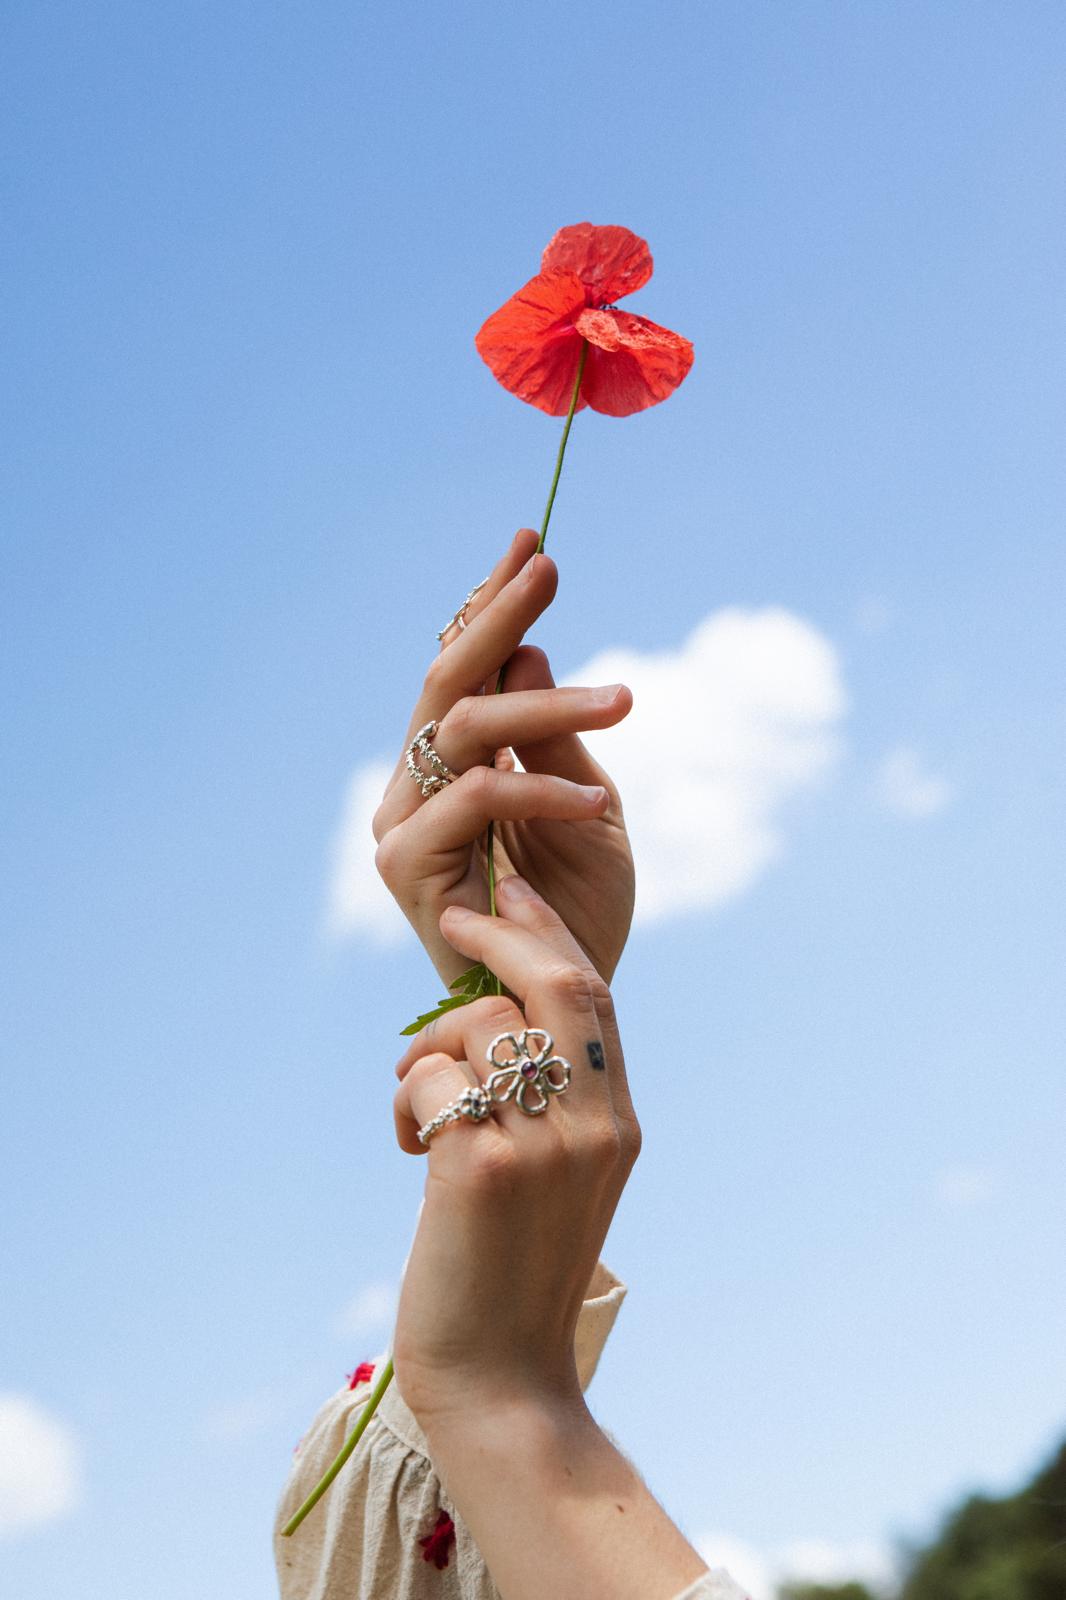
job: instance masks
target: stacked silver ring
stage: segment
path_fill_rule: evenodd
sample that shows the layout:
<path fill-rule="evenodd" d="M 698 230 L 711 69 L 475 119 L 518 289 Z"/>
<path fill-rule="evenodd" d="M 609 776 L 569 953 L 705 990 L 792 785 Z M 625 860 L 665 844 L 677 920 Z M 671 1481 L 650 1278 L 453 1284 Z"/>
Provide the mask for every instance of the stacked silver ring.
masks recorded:
<path fill-rule="evenodd" d="M 483 1085 L 467 1087 L 417 1131 L 419 1142 L 425 1147 L 435 1133 L 447 1124 L 464 1120 L 479 1122 L 486 1119 L 495 1105 L 512 1100 L 526 1116 L 539 1116 L 548 1109 L 550 1095 L 562 1094 L 569 1085 L 572 1071 L 570 1061 L 552 1054 L 555 1042 L 545 1029 L 529 1028 L 519 1034 L 505 1033 L 494 1038 L 486 1052 L 486 1060 L 496 1068 Z M 501 1060 L 497 1052 L 502 1044 L 510 1044 L 513 1053 Z M 529 1049 L 529 1041 L 534 1038 L 543 1041 L 535 1053 Z"/>
<path fill-rule="evenodd" d="M 434 720 L 423 726 L 416 734 L 408 748 L 405 758 L 406 769 L 419 787 L 423 798 L 430 797 L 455 780 L 457 775 L 446 765 L 431 743 L 439 728 L 439 723 Z M 424 767 L 419 765 L 419 757 L 425 763 Z"/>
<path fill-rule="evenodd" d="M 454 616 L 437 634 L 437 639 L 442 642 L 446 633 L 453 627 L 458 626 L 460 632 L 465 630 L 466 625 L 465 614 L 471 602 L 484 586 L 488 579 L 477 584 L 470 592 Z"/>

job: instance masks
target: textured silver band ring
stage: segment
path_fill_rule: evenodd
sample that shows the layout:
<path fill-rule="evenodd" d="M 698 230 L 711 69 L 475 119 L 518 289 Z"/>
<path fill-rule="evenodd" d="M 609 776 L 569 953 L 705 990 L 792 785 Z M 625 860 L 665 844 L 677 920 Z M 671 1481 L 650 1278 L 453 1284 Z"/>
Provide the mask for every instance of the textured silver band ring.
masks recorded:
<path fill-rule="evenodd" d="M 442 642 L 446 634 L 454 627 L 458 626 L 461 633 L 466 627 L 465 614 L 471 602 L 484 586 L 488 580 L 487 578 L 476 585 L 470 592 L 456 613 L 445 626 L 436 635 L 438 641 Z"/>
<path fill-rule="evenodd" d="M 446 765 L 431 743 L 439 728 L 439 723 L 434 720 L 423 726 L 412 739 L 405 756 L 405 765 L 408 772 L 418 785 L 423 798 L 428 798 L 455 780 L 457 775 Z"/>
<path fill-rule="evenodd" d="M 483 1085 L 467 1088 L 418 1130 L 418 1139 L 424 1147 L 443 1126 L 463 1119 L 476 1122 L 486 1120 L 494 1106 L 512 1100 L 523 1113 L 529 1116 L 541 1115 L 547 1110 L 551 1096 L 563 1093 L 569 1085 L 572 1069 L 567 1059 L 552 1054 L 554 1043 L 547 1030 L 532 1028 L 518 1034 L 506 1033 L 497 1036 L 486 1050 L 486 1059 L 495 1069 Z M 500 1047 L 507 1047 L 507 1054 L 501 1057 Z M 532 1050 L 530 1041 L 540 1041 Z"/>
<path fill-rule="evenodd" d="M 467 1087 L 455 1100 L 441 1109 L 435 1116 L 418 1130 L 418 1139 L 423 1146 L 427 1146 L 434 1134 L 449 1123 L 464 1119 L 476 1122 L 485 1120 L 489 1116 L 492 1106 L 491 1098 L 484 1087 Z"/>

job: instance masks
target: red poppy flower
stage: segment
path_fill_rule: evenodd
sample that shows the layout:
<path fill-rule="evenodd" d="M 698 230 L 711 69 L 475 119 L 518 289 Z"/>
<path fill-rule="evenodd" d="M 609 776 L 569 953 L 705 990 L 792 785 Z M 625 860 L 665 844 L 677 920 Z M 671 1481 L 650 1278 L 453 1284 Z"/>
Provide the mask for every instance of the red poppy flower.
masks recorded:
<path fill-rule="evenodd" d="M 595 226 L 587 222 L 560 229 L 543 252 L 542 270 L 488 319 L 477 334 L 476 348 L 500 383 L 519 398 L 554 416 L 565 415 L 569 408 L 584 340 L 589 343 L 577 410 L 586 406 L 612 416 L 625 416 L 664 400 L 682 383 L 694 360 L 690 341 L 639 316 L 616 309 L 614 301 L 642 287 L 652 276 L 653 262 L 646 241 L 620 226 Z"/>

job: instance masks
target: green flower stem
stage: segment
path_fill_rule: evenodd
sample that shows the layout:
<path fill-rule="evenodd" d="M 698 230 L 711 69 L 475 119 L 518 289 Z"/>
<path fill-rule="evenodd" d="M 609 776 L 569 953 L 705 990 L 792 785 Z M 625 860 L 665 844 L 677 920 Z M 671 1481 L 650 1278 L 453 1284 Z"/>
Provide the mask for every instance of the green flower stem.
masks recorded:
<path fill-rule="evenodd" d="M 543 552 L 547 531 L 553 507 L 571 427 L 576 410 L 588 352 L 588 339 L 583 341 L 569 409 L 566 419 L 557 457 L 556 464 L 541 528 L 537 549 L 537 553 Z"/>
<path fill-rule="evenodd" d="M 393 1363 L 390 1357 L 363 1409 L 354 1428 L 334 1461 L 311 1493 L 282 1530 L 282 1536 L 291 1537 L 304 1519 L 328 1489 L 354 1450 L 374 1413 L 393 1376 Z"/>
<path fill-rule="evenodd" d="M 542 522 L 536 553 L 541 553 L 544 549 L 548 527 L 555 499 L 570 431 L 577 406 L 588 350 L 587 338 L 582 344 L 573 390 L 557 456 L 554 473 Z M 497 916 L 496 897 L 496 878 L 494 854 L 494 822 L 490 820 L 487 830 L 486 842 L 487 874 L 490 915 Z M 498 676 L 495 693 L 503 692 L 506 667 L 503 667 Z M 494 975 L 496 994 L 502 994 L 502 985 L 498 977 Z"/>
<path fill-rule="evenodd" d="M 283 1537 L 291 1537 L 304 1519 L 326 1492 L 354 1450 L 393 1377 L 393 1363 L 390 1358 L 364 1407 L 354 1428 L 334 1461 L 308 1497 L 282 1530 Z M 588 351 L 588 340 L 582 344 L 571 400 L 559 448 L 536 553 L 543 551 L 571 427 L 576 410 Z M 496 880 L 494 856 L 494 823 L 488 823 L 486 849 L 490 913 L 496 917 Z M 500 694 L 504 687 L 505 668 L 499 672 L 495 692 Z M 497 994 L 502 993 L 502 986 L 498 977 L 493 975 Z"/>

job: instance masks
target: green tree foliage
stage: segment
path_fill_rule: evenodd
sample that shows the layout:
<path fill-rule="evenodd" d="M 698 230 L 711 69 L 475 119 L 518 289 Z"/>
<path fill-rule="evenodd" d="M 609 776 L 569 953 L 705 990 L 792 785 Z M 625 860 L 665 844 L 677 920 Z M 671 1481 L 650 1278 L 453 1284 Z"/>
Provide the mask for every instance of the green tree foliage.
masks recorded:
<path fill-rule="evenodd" d="M 999 1499 L 975 1494 L 949 1516 L 935 1542 L 910 1557 L 908 1574 L 893 1600 L 1066 1600 L 1066 1443 L 1030 1484 L 1014 1495 Z M 859 1582 L 836 1585 L 789 1583 L 778 1590 L 778 1600 L 883 1600 Z"/>
<path fill-rule="evenodd" d="M 788 1584 L 779 1589 L 779 1600 L 875 1600 L 874 1596 L 866 1586 L 857 1582 L 850 1582 L 842 1585 L 800 1584 Z"/>
<path fill-rule="evenodd" d="M 1066 1443 L 1046 1468 L 1018 1494 L 999 1500 L 977 1495 L 967 1501 L 949 1518 L 936 1542 L 914 1559 L 899 1600 L 1066 1600 Z"/>

